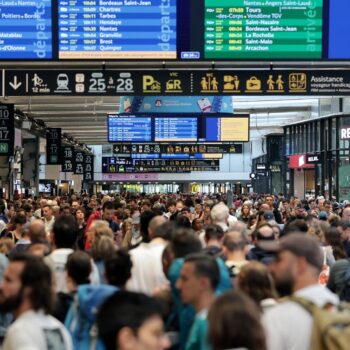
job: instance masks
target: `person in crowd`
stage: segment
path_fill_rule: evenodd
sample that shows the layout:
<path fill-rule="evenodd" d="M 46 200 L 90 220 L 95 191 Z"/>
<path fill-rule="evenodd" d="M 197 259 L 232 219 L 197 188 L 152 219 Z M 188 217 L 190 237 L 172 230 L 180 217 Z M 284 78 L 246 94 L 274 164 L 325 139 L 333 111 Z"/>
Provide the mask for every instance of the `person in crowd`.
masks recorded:
<path fill-rule="evenodd" d="M 337 226 L 337 229 L 340 234 L 340 238 L 342 242 L 345 252 L 348 258 L 350 257 L 350 221 L 345 220 L 341 220 Z"/>
<path fill-rule="evenodd" d="M 28 203 L 24 203 L 22 207 L 23 207 L 25 213 L 26 221 L 29 222 L 33 221 L 35 219 L 34 214 L 34 210 L 32 205 Z"/>
<path fill-rule="evenodd" d="M 247 296 L 241 292 L 235 291 L 230 291 L 217 298 L 210 309 L 208 315 L 208 341 L 213 350 L 234 349 L 267 350 L 265 333 L 261 323 L 259 310 L 255 303 Z"/>
<path fill-rule="evenodd" d="M 120 290 L 126 290 L 126 283 L 130 278 L 133 265 L 130 255 L 127 251 L 123 249 L 115 250 L 114 253 L 105 260 L 105 270 L 106 280 L 108 284 L 116 287 Z"/>
<path fill-rule="evenodd" d="M 166 207 L 167 209 L 167 213 L 165 215 L 169 220 L 170 218 L 176 211 L 176 201 L 172 200 L 171 198 L 167 203 Z"/>
<path fill-rule="evenodd" d="M 339 305 L 339 297 L 318 283 L 320 273 L 323 267 L 323 257 L 317 241 L 313 238 L 302 233 L 295 233 L 284 237 L 278 242 L 266 242 L 261 244 L 264 248 L 277 254 L 275 260 L 270 266 L 270 270 L 274 278 L 277 289 L 281 295 L 292 295 L 303 298 L 311 302 L 320 307 L 327 305 Z M 306 311 L 302 305 L 295 301 L 287 300 L 266 311 L 263 317 L 263 324 L 265 328 L 267 337 L 268 349 L 272 350 L 289 349 L 308 350 L 310 346 L 312 326 L 312 315 Z"/>
<path fill-rule="evenodd" d="M 165 247 L 171 238 L 171 233 L 173 229 L 173 224 L 167 221 L 164 217 L 159 215 L 153 217 L 149 223 L 148 228 L 148 236 L 150 240 L 150 243 L 141 243 L 137 248 L 130 250 L 131 259 L 133 264 L 132 275 L 127 284 L 127 289 L 131 291 L 143 292 L 144 293 L 150 295 L 158 288 L 167 283 L 167 280 L 162 267 L 162 255 Z"/>
<path fill-rule="evenodd" d="M 9 328 L 6 333 L 2 349 L 6 350 L 21 349 L 56 350 L 63 349 L 72 350 L 72 343 L 68 332 L 60 322 L 50 315 L 53 309 L 53 293 L 51 272 L 48 266 L 39 258 L 24 253 L 14 256 L 5 271 L 4 280 L 0 287 L 0 310 L 3 312 L 12 312 L 14 316 L 15 320 Z"/>
<path fill-rule="evenodd" d="M 194 212 L 194 217 L 192 218 L 202 220 L 204 219 L 204 211 L 202 205 L 199 203 L 197 203 L 194 208 L 195 214 Z"/>
<path fill-rule="evenodd" d="M 330 248 L 331 252 L 335 260 L 346 259 L 346 253 L 343 245 L 341 240 L 341 236 L 339 232 L 336 227 L 330 227 L 326 230 L 325 237 L 325 246 L 331 247 Z"/>
<path fill-rule="evenodd" d="M 67 289 L 67 293 L 63 292 L 57 293 L 57 298 L 53 314 L 58 320 L 64 323 L 66 316 L 71 305 L 73 301 L 79 285 L 88 284 L 90 283 L 90 277 L 92 270 L 91 260 L 88 254 L 83 251 L 76 251 L 68 256 L 67 261 L 65 268 L 66 276 L 65 274 Z"/>
<path fill-rule="evenodd" d="M 216 260 L 212 257 L 202 254 L 194 254 L 186 257 L 178 280 L 176 283 L 176 287 L 180 290 L 181 299 L 183 303 L 192 305 L 196 311 L 195 319 L 192 325 L 185 349 L 188 350 L 205 350 L 210 348 L 207 342 L 207 331 L 208 333 L 207 315 L 208 311 L 215 299 L 215 291 L 219 283 L 220 277 L 220 272 Z"/>
<path fill-rule="evenodd" d="M 250 214 L 251 214 L 250 210 L 250 206 L 248 204 L 244 204 L 241 209 L 241 213 L 239 217 L 238 216 L 238 220 L 243 222 L 247 224 L 249 219 Z"/>
<path fill-rule="evenodd" d="M 98 333 L 104 345 L 106 350 L 164 350 L 169 348 L 170 344 L 169 339 L 164 332 L 163 315 L 163 311 L 161 306 L 158 301 L 150 297 L 140 293 L 125 291 L 121 291 L 116 293 L 105 301 L 101 307 L 97 316 L 97 321 Z"/>
<path fill-rule="evenodd" d="M 269 195 L 265 197 L 265 204 L 267 204 L 269 208 L 267 209 L 270 211 L 272 211 L 276 222 L 279 224 L 282 224 L 282 218 L 280 214 L 280 213 L 276 207 L 275 209 L 274 202 L 274 197 L 270 195 Z"/>
<path fill-rule="evenodd" d="M 53 226 L 52 235 L 53 249 L 52 253 L 45 258 L 45 261 L 52 270 L 54 278 L 54 284 L 56 292 L 63 292 L 67 293 L 67 287 L 65 275 L 65 266 L 67 262 L 68 256 L 73 253 L 73 249 L 77 236 L 77 230 L 78 232 L 77 224 L 75 220 L 72 216 L 66 217 L 61 216 L 60 218 L 56 220 Z M 45 209 L 48 207 L 44 207 L 44 211 Z"/>
<path fill-rule="evenodd" d="M 206 244 L 205 239 L 205 235 L 204 224 L 203 220 L 199 218 L 195 218 L 192 222 L 192 227 L 193 231 L 197 234 L 202 244 L 202 247 L 205 248 Z"/>
<path fill-rule="evenodd" d="M 252 298 L 257 304 L 260 310 L 265 311 L 277 305 L 277 291 L 276 291 L 273 279 L 267 267 L 263 264 L 257 261 L 252 261 L 243 266 L 240 271 L 238 275 L 236 280 L 238 289 L 244 292 Z"/>
<path fill-rule="evenodd" d="M 15 244 L 21 239 L 23 230 L 23 226 L 25 225 L 26 221 L 26 220 L 25 216 L 20 215 L 16 215 L 13 220 L 14 228 L 14 230 L 13 231 L 9 231 L 6 235 L 6 237 L 12 239 L 13 243 Z"/>
<path fill-rule="evenodd" d="M 229 231 L 225 236 L 223 242 L 223 254 L 225 258 L 225 265 L 229 268 L 231 278 L 235 278 L 239 273 L 243 266 L 248 263 L 246 256 L 248 252 L 248 242 L 246 237 L 242 231 L 237 230 L 235 231 Z"/>
<path fill-rule="evenodd" d="M 219 202 L 221 203 L 216 204 L 211 210 L 210 216 L 213 224 L 221 226 L 221 227 L 225 233 L 228 230 L 229 226 L 229 218 L 231 218 L 233 224 L 238 219 L 234 217 L 229 215 L 229 209 L 223 202 Z"/>
<path fill-rule="evenodd" d="M 86 238 L 85 234 L 86 228 L 85 215 L 85 211 L 81 206 L 80 208 L 79 206 L 75 208 L 75 218 L 77 222 L 78 225 L 77 242 L 76 242 L 79 249 L 84 250 L 85 246 L 85 242 Z"/>
<path fill-rule="evenodd" d="M 203 252 L 212 256 L 217 257 L 222 255 L 222 246 L 224 234 L 224 232 L 221 226 L 219 225 L 208 225 L 205 229 L 205 247 L 203 251 Z"/>
<path fill-rule="evenodd" d="M 260 242 L 267 241 L 275 241 L 276 239 L 275 234 L 271 225 L 267 223 L 264 223 L 256 229 L 253 233 L 254 240 L 256 243 L 254 247 L 249 251 L 248 256 L 248 260 L 256 260 L 261 262 L 265 264 L 270 264 L 274 259 L 274 255 L 262 249 L 259 245 Z"/>
<path fill-rule="evenodd" d="M 47 204 L 42 207 L 43 216 L 42 219 L 44 223 L 45 227 L 46 234 L 49 236 L 51 234 L 55 220 L 55 219 L 52 212 L 52 207 L 49 205 Z"/>
<path fill-rule="evenodd" d="M 30 223 L 28 222 L 24 224 L 21 230 L 21 236 L 19 240 L 16 243 L 13 249 L 10 251 L 9 256 L 10 258 L 14 255 L 18 253 L 25 252 L 29 247 L 31 243 L 30 238 L 29 231 Z"/>

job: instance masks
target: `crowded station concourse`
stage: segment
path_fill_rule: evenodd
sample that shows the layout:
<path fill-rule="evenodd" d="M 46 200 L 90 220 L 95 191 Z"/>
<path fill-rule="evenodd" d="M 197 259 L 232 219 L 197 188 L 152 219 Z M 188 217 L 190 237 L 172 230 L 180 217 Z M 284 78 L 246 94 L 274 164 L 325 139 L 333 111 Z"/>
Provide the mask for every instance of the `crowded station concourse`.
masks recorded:
<path fill-rule="evenodd" d="M 139 0 L 0 0 L 0 349 L 11 350 L 350 350 L 350 35 L 350 0 Z"/>
<path fill-rule="evenodd" d="M 63 194 L 59 196 L 32 196 L 0 201 L 2 231 L 0 241 L 1 282 L 0 286 L 1 340 L 3 349 L 194 349 L 273 349 L 347 349 L 349 343 L 350 261 L 350 203 L 339 203 L 319 197 L 315 200 L 286 199 L 283 195 L 265 194 L 234 195 L 230 203 L 226 194 L 180 193 L 175 194 L 111 193 L 105 194 Z M 59 207 L 58 213 L 53 214 L 53 207 Z"/>

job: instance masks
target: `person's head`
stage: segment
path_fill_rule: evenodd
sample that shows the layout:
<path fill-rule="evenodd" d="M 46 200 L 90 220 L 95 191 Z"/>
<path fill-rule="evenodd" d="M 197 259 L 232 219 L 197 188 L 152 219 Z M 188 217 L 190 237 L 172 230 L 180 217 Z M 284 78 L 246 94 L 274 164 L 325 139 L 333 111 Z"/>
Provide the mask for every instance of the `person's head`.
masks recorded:
<path fill-rule="evenodd" d="M 141 212 L 143 213 L 145 211 L 150 211 L 152 209 L 152 205 L 150 201 L 151 200 L 145 199 L 144 199 L 141 204 Z"/>
<path fill-rule="evenodd" d="M 258 241 L 275 240 L 275 235 L 273 229 L 271 225 L 267 223 L 264 223 L 259 226 L 256 229 L 253 233 L 253 237 Z"/>
<path fill-rule="evenodd" d="M 171 250 L 175 258 L 183 258 L 192 253 L 200 252 L 202 248 L 201 242 L 198 237 L 193 231 L 188 229 L 180 228 L 174 232 L 173 237 L 171 243 Z"/>
<path fill-rule="evenodd" d="M 204 224 L 203 220 L 199 218 L 197 218 L 192 221 L 192 229 L 197 232 L 203 230 Z"/>
<path fill-rule="evenodd" d="M 227 225 L 227 221 L 229 217 L 229 208 L 222 202 L 220 202 L 213 207 L 211 211 L 211 218 L 213 223 L 216 224 L 220 224 Z"/>
<path fill-rule="evenodd" d="M 331 226 L 326 230 L 325 235 L 325 241 L 326 245 L 328 245 L 332 247 L 333 255 L 336 260 L 342 259 L 346 259 L 347 258 L 341 238 L 341 234 L 339 232 L 336 227 Z"/>
<path fill-rule="evenodd" d="M 164 216 L 160 215 L 156 215 L 149 221 L 148 228 L 148 234 L 149 240 L 152 240 L 154 237 L 156 229 L 164 224 L 168 222 L 168 221 Z"/>
<path fill-rule="evenodd" d="M 156 238 L 162 238 L 162 239 L 167 241 L 171 241 L 172 238 L 177 229 L 177 228 L 176 224 L 172 221 L 165 221 L 165 222 L 155 228 L 153 233 L 152 235 L 153 239 Z"/>
<path fill-rule="evenodd" d="M 104 261 L 106 278 L 108 282 L 108 284 L 113 285 L 121 289 L 124 289 L 125 285 L 131 276 L 132 262 L 129 253 L 124 250 L 120 249 L 115 251 Z"/>
<path fill-rule="evenodd" d="M 84 284 L 89 284 L 90 280 L 89 276 L 90 276 L 92 268 L 91 260 L 90 256 L 86 253 L 82 251 L 76 251 L 69 255 L 67 261 L 65 268 L 66 268 L 66 276 L 67 284 L 69 292 L 75 291 L 79 285 Z"/>
<path fill-rule="evenodd" d="M 103 212 L 103 219 L 107 221 L 111 221 L 113 219 L 115 211 L 115 208 L 113 203 L 109 201 L 105 201 L 102 208 Z"/>
<path fill-rule="evenodd" d="M 240 253 L 245 254 L 247 253 L 247 249 L 248 241 L 246 237 L 242 232 L 236 231 L 229 231 L 225 236 L 223 242 L 223 252 L 226 257 L 230 254 L 236 252 L 242 252 Z"/>
<path fill-rule="evenodd" d="M 140 231 L 143 237 L 143 241 L 145 242 L 149 242 L 150 241 L 149 232 L 149 225 L 152 219 L 156 217 L 156 215 L 153 211 L 149 210 L 146 210 L 142 212 L 140 218 Z"/>
<path fill-rule="evenodd" d="M 97 315 L 97 324 L 99 336 L 104 344 L 106 350 L 165 350 L 171 345 L 164 332 L 164 326 L 162 318 L 162 308 L 156 300 L 144 294 L 124 291 L 119 291 L 105 301 L 101 307 Z"/>
<path fill-rule="evenodd" d="M 51 206 L 46 204 L 42 209 L 43 215 L 43 217 L 47 220 L 51 220 L 52 216 L 52 208 Z"/>
<path fill-rule="evenodd" d="M 350 221 L 345 220 L 341 220 L 338 226 L 337 225 L 337 230 L 339 231 L 342 242 L 345 242 L 350 239 Z"/>
<path fill-rule="evenodd" d="M 72 248 L 76 241 L 78 232 L 78 226 L 76 221 L 72 215 L 65 217 L 62 216 L 55 220 L 53 227 L 53 240 L 55 245 L 57 249 L 60 248 Z"/>
<path fill-rule="evenodd" d="M 14 223 L 15 229 L 19 232 L 21 232 L 23 226 L 26 222 L 26 217 L 22 215 L 16 215 L 13 220 L 13 225 Z"/>
<path fill-rule="evenodd" d="M 245 217 L 248 217 L 250 213 L 250 206 L 246 204 L 245 203 L 242 207 L 241 211 L 241 215 Z"/>
<path fill-rule="evenodd" d="M 265 202 L 269 207 L 271 210 L 273 207 L 274 199 L 273 197 L 269 195 L 270 196 L 266 196 L 265 198 Z"/>
<path fill-rule="evenodd" d="M 29 254 L 21 254 L 14 255 L 5 271 L 4 278 L 0 286 L 0 310 L 3 312 L 18 312 L 21 308 L 21 312 L 32 310 L 36 311 L 43 310 L 46 314 L 52 311 L 54 296 L 52 286 L 52 277 L 50 268 L 46 265 L 42 259 L 33 256 Z"/>
<path fill-rule="evenodd" d="M 288 295 L 302 288 L 318 283 L 318 278 L 323 266 L 323 255 L 316 239 L 303 233 L 293 233 L 282 238 L 277 242 L 268 242 L 260 243 L 261 247 L 267 251 L 276 253 L 276 258 L 269 266 L 271 273 L 274 278 L 277 290 L 283 295 Z"/>
<path fill-rule="evenodd" d="M 329 200 L 325 200 L 323 204 L 323 210 L 328 214 L 330 213 L 332 209 L 332 205 L 330 201 Z"/>
<path fill-rule="evenodd" d="M 71 207 L 72 207 L 73 212 L 74 212 L 76 211 L 79 206 L 80 208 L 79 202 L 75 200 L 73 200 L 72 203 Z"/>
<path fill-rule="evenodd" d="M 216 241 L 220 243 L 221 243 L 224 236 L 224 232 L 221 226 L 217 225 L 207 225 L 205 229 L 205 240 L 207 244 L 211 241 Z"/>
<path fill-rule="evenodd" d="M 218 265 L 214 257 L 200 253 L 198 254 L 192 254 L 186 257 L 180 273 L 180 275 L 176 283 L 176 288 L 180 290 L 181 298 L 182 302 L 186 304 L 190 304 L 196 307 L 198 301 L 203 294 L 214 294 L 220 279 L 220 273 Z"/>
<path fill-rule="evenodd" d="M 342 220 L 350 222 L 350 207 L 345 207 L 342 212 Z"/>
<path fill-rule="evenodd" d="M 296 219 L 286 224 L 283 230 L 283 235 L 293 234 L 295 232 L 300 232 L 307 233 L 307 232 L 309 228 L 305 220 L 303 219 Z"/>
<path fill-rule="evenodd" d="M 268 270 L 267 266 L 257 261 L 252 261 L 247 264 L 241 268 L 240 272 L 237 278 L 237 284 L 238 288 L 244 292 L 252 298 L 257 304 L 260 308 L 260 302 L 265 299 L 272 298 L 277 298 L 277 293 L 275 289 L 273 278 Z"/>
<path fill-rule="evenodd" d="M 176 201 L 176 206 L 175 204 L 176 210 L 177 211 L 181 211 L 184 206 L 184 204 L 183 200 L 180 199 Z"/>
<path fill-rule="evenodd" d="M 68 216 L 72 215 L 71 208 L 69 204 L 67 203 L 63 205 L 62 208 L 62 216 Z"/>
<path fill-rule="evenodd" d="M 203 209 L 202 205 L 200 204 L 196 204 L 195 206 L 195 210 L 196 214 L 200 215 L 202 213 Z"/>
<path fill-rule="evenodd" d="M 6 215 L 11 219 L 13 219 L 16 214 L 15 208 L 13 203 L 8 203 L 7 208 Z"/>
<path fill-rule="evenodd" d="M 176 210 L 176 202 L 173 200 L 169 200 L 167 203 L 167 209 L 170 214 L 173 214 Z"/>
<path fill-rule="evenodd" d="M 311 199 L 310 201 L 309 199 L 309 204 L 310 210 L 317 210 L 317 204 L 315 199 Z"/>
<path fill-rule="evenodd" d="M 214 350 L 233 349 L 239 348 L 253 350 L 266 350 L 266 341 L 264 331 L 260 321 L 260 314 L 256 305 L 249 297 L 242 293 L 235 291 L 230 291 L 216 299 L 209 311 L 208 316 L 208 337 L 209 343 Z M 253 330 L 250 332 L 246 331 L 249 329 Z"/>
<path fill-rule="evenodd" d="M 101 227 L 95 231 L 94 238 L 91 245 L 91 255 L 95 261 L 102 261 L 106 259 L 114 254 L 116 248 L 113 239 L 113 232 L 109 227 L 105 228 Z"/>
<path fill-rule="evenodd" d="M 30 240 L 32 244 L 38 243 L 42 243 L 47 241 L 47 235 L 45 229 L 45 225 L 42 220 L 38 219 L 36 219 L 31 222 L 29 226 L 29 234 Z"/>
<path fill-rule="evenodd" d="M 77 207 L 75 210 L 75 218 L 79 221 L 83 221 L 85 217 L 85 212 L 84 208 L 80 207 Z"/>
<path fill-rule="evenodd" d="M 30 204 L 25 204 L 24 203 L 23 208 L 25 212 L 25 215 L 28 221 L 29 220 L 30 220 L 34 213 L 34 210 L 32 205 Z"/>

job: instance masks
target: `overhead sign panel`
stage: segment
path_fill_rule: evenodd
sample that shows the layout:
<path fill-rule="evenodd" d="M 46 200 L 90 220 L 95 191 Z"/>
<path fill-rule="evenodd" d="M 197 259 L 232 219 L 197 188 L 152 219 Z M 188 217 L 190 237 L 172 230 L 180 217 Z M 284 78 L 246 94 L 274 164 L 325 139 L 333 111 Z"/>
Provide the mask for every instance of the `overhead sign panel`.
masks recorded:
<path fill-rule="evenodd" d="M 29 0 L 19 1 L 3 0 L 0 5 L 0 59 L 14 60 L 12 59 L 48 60 L 53 58 L 52 37 L 52 4 L 51 0 Z"/>
<path fill-rule="evenodd" d="M 32 70 L 28 71 L 20 70 L 6 70 L 4 83 L 5 89 L 4 94 L 8 96 L 68 95 L 81 96 L 120 96 L 135 95 L 144 96 L 205 95 L 209 96 L 236 95 L 273 95 L 277 96 L 284 95 L 320 95 L 345 96 L 350 95 L 350 70 L 248 70 L 197 70 L 193 72 L 185 70 L 149 70 L 97 71 L 75 70 Z M 199 103 L 204 107 L 209 103 L 204 97 Z"/>
<path fill-rule="evenodd" d="M 62 147 L 62 172 L 73 172 L 75 168 L 75 158 L 74 147 L 70 146 L 66 146 Z"/>
<path fill-rule="evenodd" d="M 46 140 L 47 144 L 46 145 L 46 163 L 49 165 L 57 165 L 61 164 L 61 129 L 59 128 L 49 128 L 47 129 Z"/>
<path fill-rule="evenodd" d="M 0 104 L 0 155 L 4 156 L 12 156 L 14 152 L 15 127 L 14 126 L 14 104 Z"/>
<path fill-rule="evenodd" d="M 143 154 L 196 154 L 200 153 L 201 154 L 205 153 L 218 154 L 226 153 L 239 154 L 243 152 L 243 144 L 211 144 L 200 144 L 196 143 L 192 144 L 188 143 L 184 144 L 159 144 L 155 143 L 139 144 L 117 143 L 119 144 L 113 144 L 113 154 L 130 154 L 134 153 Z"/>

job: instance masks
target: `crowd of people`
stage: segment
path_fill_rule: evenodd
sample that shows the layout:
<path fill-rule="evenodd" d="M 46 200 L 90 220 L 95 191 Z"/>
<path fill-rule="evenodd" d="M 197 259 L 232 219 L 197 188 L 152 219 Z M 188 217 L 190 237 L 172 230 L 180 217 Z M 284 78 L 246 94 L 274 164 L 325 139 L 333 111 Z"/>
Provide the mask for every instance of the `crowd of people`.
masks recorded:
<path fill-rule="evenodd" d="M 150 350 L 174 349 L 193 350 L 222 350 L 229 349 L 270 350 L 347 349 L 350 343 L 350 275 L 350 202 L 339 203 L 320 197 L 311 200 L 287 199 L 281 195 L 236 195 L 230 204 L 225 195 L 185 194 L 151 194 L 112 193 L 93 195 L 65 195 L 58 197 L 31 197 L 11 201 L 0 199 L 0 338 L 4 350 L 59 350 L 63 349 Z"/>

